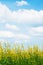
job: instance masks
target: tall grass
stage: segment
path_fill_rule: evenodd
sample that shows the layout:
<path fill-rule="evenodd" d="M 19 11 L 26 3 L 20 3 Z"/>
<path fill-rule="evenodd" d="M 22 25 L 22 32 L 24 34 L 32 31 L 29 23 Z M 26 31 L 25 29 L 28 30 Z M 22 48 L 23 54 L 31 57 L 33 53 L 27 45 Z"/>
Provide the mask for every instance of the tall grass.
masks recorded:
<path fill-rule="evenodd" d="M 24 48 L 23 44 L 20 48 L 20 46 L 15 47 L 15 46 L 12 48 L 11 49 L 9 45 L 6 45 L 4 48 L 0 43 L 0 65 L 43 65 L 43 50 L 41 50 L 37 47 L 35 46 L 32 48 L 24 49 Z"/>

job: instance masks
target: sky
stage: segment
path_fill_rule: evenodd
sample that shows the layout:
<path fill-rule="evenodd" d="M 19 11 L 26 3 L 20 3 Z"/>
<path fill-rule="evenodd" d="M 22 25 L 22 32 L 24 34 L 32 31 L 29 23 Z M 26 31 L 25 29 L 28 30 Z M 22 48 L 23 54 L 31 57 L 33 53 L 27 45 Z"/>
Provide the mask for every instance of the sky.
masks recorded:
<path fill-rule="evenodd" d="M 43 44 L 43 0 L 0 0 L 0 41 L 6 42 L 7 41 L 11 43 L 11 44 L 15 43 L 22 44 L 22 43 L 26 46 L 31 45 L 29 46 L 38 45 L 40 48 Z"/>

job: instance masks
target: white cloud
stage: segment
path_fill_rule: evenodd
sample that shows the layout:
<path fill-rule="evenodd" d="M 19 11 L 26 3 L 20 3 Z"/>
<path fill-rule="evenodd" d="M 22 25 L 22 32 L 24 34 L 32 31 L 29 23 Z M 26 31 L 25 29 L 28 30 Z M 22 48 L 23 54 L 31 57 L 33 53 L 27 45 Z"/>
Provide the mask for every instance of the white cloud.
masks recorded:
<path fill-rule="evenodd" d="M 0 3 L 0 22 L 11 22 L 24 23 L 28 23 L 30 25 L 37 25 L 35 24 L 40 25 L 42 24 L 43 26 L 43 10 L 41 10 L 39 11 L 30 9 L 30 10 L 25 9 L 21 10 L 23 9 L 20 10 L 20 9 L 16 11 L 11 11 L 7 6 Z"/>
<path fill-rule="evenodd" d="M 31 29 L 35 31 L 33 32 L 42 33 L 43 33 L 43 27 L 39 26 L 41 27 L 34 27 Z"/>
<path fill-rule="evenodd" d="M 15 34 L 13 32 L 7 31 L 0 31 L 0 38 L 9 38 L 20 39 L 24 40 L 27 39 L 28 40 L 29 39 L 28 35 L 24 34 L 17 34 L 19 33 Z"/>
<path fill-rule="evenodd" d="M 16 1 L 16 5 L 19 6 L 28 5 L 28 2 L 26 1 Z"/>
<path fill-rule="evenodd" d="M 20 29 L 15 25 L 11 25 L 7 23 L 5 26 L 7 28 L 15 31 L 19 31 Z"/>
<path fill-rule="evenodd" d="M 36 26 L 36 24 L 39 25 L 43 24 L 43 10 L 38 11 L 34 10 L 29 10 L 25 9 L 23 10 L 11 11 L 7 6 L 0 3 L 0 22 L 11 22 L 24 23 L 29 23 L 27 24 L 31 25 L 35 24 Z"/>
<path fill-rule="evenodd" d="M 41 25 L 42 24 L 43 25 L 43 10 L 37 11 L 37 10 L 32 10 L 31 8 L 30 10 L 24 9 L 23 10 L 21 9 L 22 10 L 12 11 L 7 6 L 1 3 L 0 3 L 0 22 L 17 22 L 17 23 L 24 23 L 25 24 L 25 23 L 28 23 L 28 25 L 36 25 L 37 24 L 37 25 Z M 32 29 L 30 29 L 30 32 L 33 33 L 35 32 L 38 33 L 40 35 L 41 34 L 42 36 L 43 32 L 40 31 L 43 31 L 43 27 L 32 28 Z M 4 35 L 6 36 L 6 35 L 9 37 L 10 37 L 9 35 L 10 34 L 12 38 L 15 35 L 9 32 L 4 31 L 4 32 L 3 31 L 0 31 L 1 34 L 0 36 L 3 35 L 4 38 Z M 6 24 L 6 28 L 9 28 L 9 29 L 16 29 L 17 31 L 18 27 L 16 27 L 15 25 Z M 19 37 L 23 37 L 23 35 L 20 35 Z M 32 32 L 31 31 L 32 31 Z M 3 32 L 3 33 L 2 33 Z M 40 33 L 39 32 L 40 32 Z M 5 34 L 6 33 L 6 34 Z M 18 36 L 18 35 L 17 35 Z M 24 37 L 25 37 L 25 36 Z"/>
<path fill-rule="evenodd" d="M 34 24 L 42 24 L 43 22 L 43 13 L 42 15 L 43 10 L 41 13 L 41 11 L 31 10 L 20 10 L 18 11 L 16 16 L 17 16 L 16 22 L 23 23 L 29 23 L 29 25 Z"/>
<path fill-rule="evenodd" d="M 0 22 L 4 22 L 9 21 L 12 15 L 11 12 L 7 6 L 1 3 L 0 4 Z"/>
<path fill-rule="evenodd" d="M 41 27 L 30 27 L 32 28 L 28 29 L 29 31 L 29 35 L 32 36 L 43 36 L 43 27 L 39 26 Z"/>
<path fill-rule="evenodd" d="M 0 31 L 0 38 L 10 38 L 14 37 L 14 34 L 12 32 L 8 31 Z"/>

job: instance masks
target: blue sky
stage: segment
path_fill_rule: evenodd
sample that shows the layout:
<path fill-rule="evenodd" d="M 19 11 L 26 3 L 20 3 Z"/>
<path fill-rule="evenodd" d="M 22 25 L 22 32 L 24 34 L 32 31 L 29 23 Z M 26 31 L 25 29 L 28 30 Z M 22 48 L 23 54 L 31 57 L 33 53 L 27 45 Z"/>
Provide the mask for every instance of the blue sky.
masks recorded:
<path fill-rule="evenodd" d="M 0 0 L 0 2 L 4 3 L 5 4 L 12 10 L 16 9 L 21 8 L 33 9 L 40 10 L 41 9 L 42 11 L 43 7 L 43 0 Z M 17 1 L 26 1 L 31 5 L 27 6 L 24 6 L 20 7 L 14 6 L 14 3 Z"/>
<path fill-rule="evenodd" d="M 43 0 L 0 0 L 0 41 L 4 41 L 2 42 L 6 41 L 11 42 L 12 45 L 14 42 L 19 44 L 24 43 L 25 46 L 30 45 L 30 46 L 37 45 L 40 47 L 43 45 Z"/>

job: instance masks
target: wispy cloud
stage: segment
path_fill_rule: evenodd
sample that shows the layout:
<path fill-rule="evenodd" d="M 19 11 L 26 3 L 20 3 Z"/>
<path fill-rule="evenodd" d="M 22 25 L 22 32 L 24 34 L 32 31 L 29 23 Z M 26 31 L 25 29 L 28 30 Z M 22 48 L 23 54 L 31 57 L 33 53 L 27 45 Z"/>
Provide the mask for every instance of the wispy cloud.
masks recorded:
<path fill-rule="evenodd" d="M 26 1 L 16 1 L 16 5 L 19 6 L 27 5 L 30 4 Z"/>
<path fill-rule="evenodd" d="M 13 38 L 14 36 L 14 34 L 12 32 L 8 31 L 0 31 L 0 37 L 3 38 Z"/>
<path fill-rule="evenodd" d="M 19 27 L 15 26 L 17 25 L 12 25 L 7 23 L 6 25 L 5 23 L 5 28 L 9 29 L 10 30 L 19 31 L 20 30 Z"/>
<path fill-rule="evenodd" d="M 16 33 L 16 34 L 10 31 L 0 31 L 0 38 L 9 38 L 20 39 L 24 40 L 27 39 L 28 40 L 29 39 L 28 35 L 19 33 Z"/>

